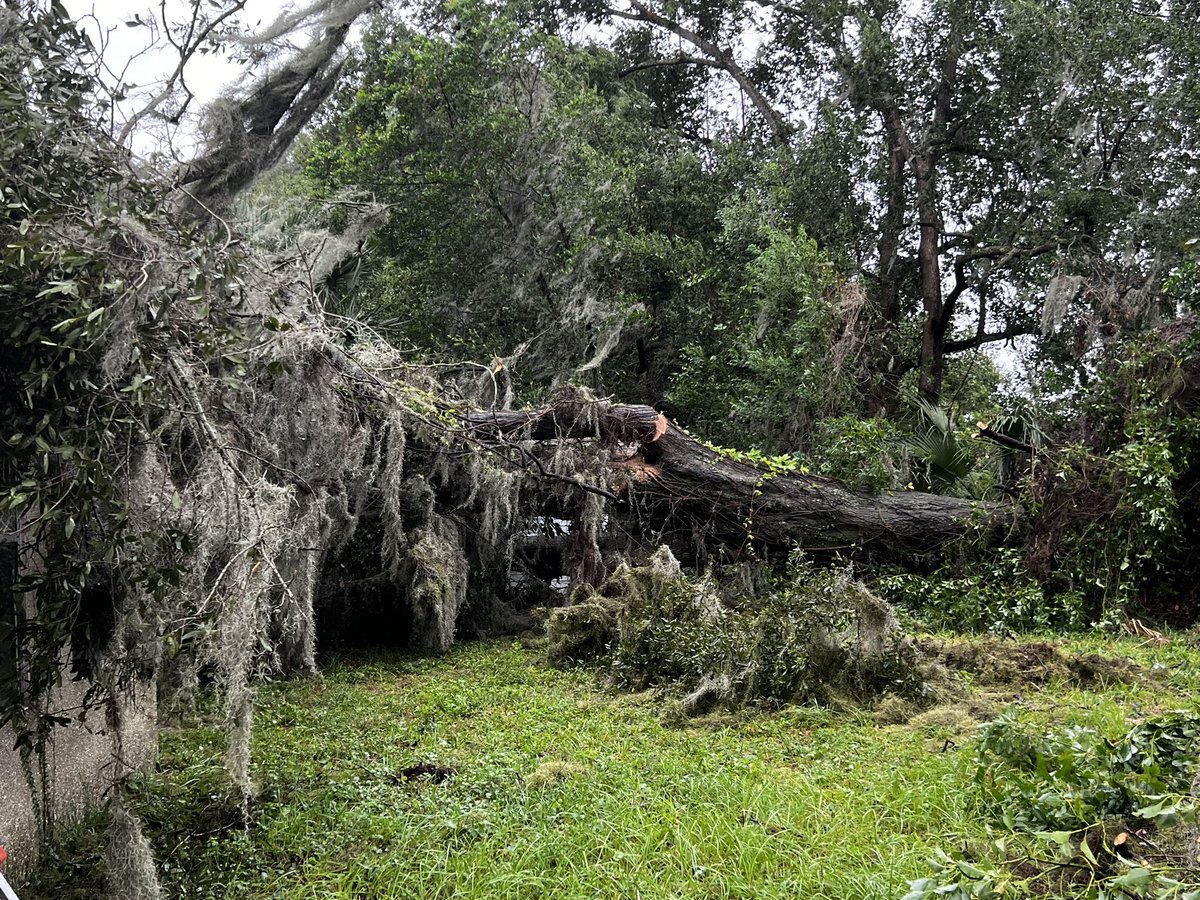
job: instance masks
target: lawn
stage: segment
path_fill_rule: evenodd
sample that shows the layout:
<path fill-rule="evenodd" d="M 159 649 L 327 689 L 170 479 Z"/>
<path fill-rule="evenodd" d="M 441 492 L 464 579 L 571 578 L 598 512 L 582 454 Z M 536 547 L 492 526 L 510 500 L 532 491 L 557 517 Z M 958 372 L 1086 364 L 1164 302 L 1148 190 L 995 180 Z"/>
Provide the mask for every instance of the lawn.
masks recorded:
<path fill-rule="evenodd" d="M 167 898 L 596 898 L 601 897 L 900 898 L 938 847 L 983 853 L 988 834 L 970 778 L 972 718 L 961 710 L 1011 710 L 1031 722 L 1087 724 L 1115 734 L 1139 716 L 1194 705 L 1200 693 L 1200 653 L 1183 638 L 1161 647 L 1128 640 L 1090 638 L 1062 643 L 1069 650 L 1132 658 L 1142 669 L 1133 681 L 1087 686 L 1057 676 L 1046 683 L 972 684 L 950 713 L 884 726 L 870 712 L 802 707 L 700 720 L 681 728 L 660 723 L 661 697 L 613 693 L 590 671 L 549 669 L 540 653 L 509 641 L 466 644 L 441 657 L 389 653 L 330 665 L 319 680 L 268 685 L 260 690 L 253 749 L 258 794 L 247 821 L 224 789 L 222 732 L 211 724 L 169 729 L 163 735 L 160 769 L 138 782 L 133 806 L 148 825 Z M 69 833 L 22 894 L 23 900 L 103 897 L 98 820 Z"/>

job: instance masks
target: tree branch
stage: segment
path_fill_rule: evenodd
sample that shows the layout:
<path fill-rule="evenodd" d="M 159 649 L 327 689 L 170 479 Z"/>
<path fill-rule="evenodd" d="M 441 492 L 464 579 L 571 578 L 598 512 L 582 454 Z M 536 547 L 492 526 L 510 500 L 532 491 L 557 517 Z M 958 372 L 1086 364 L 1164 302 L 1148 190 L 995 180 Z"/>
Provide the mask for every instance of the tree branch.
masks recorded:
<path fill-rule="evenodd" d="M 1011 323 L 1000 331 L 987 333 L 978 333 L 970 338 L 948 341 L 944 345 L 944 351 L 947 355 L 976 349 L 987 344 L 1008 340 L 1020 336 L 1038 334 L 1039 328 L 1027 324 Z"/>
<path fill-rule="evenodd" d="M 1005 447 L 1029 454 L 1033 453 L 1035 449 L 1031 444 L 993 430 L 986 422 L 980 421 L 976 423 L 979 436 Z"/>
<path fill-rule="evenodd" d="M 247 0 L 235 0 L 231 6 L 198 31 L 196 29 L 200 6 L 200 0 L 193 0 L 192 20 L 188 27 L 184 42 L 178 45 L 169 35 L 169 28 L 164 17 L 164 27 L 168 34 L 168 41 L 179 51 L 179 59 L 175 68 L 167 78 L 162 89 L 145 105 L 130 116 L 115 139 L 118 144 L 124 145 L 133 131 L 144 118 L 157 110 L 172 94 L 177 86 L 182 80 L 185 67 L 202 45 L 214 32 L 218 27 L 241 10 L 246 4 Z M 164 6 L 163 15 L 166 15 Z"/>
<path fill-rule="evenodd" d="M 780 115 L 732 55 L 683 24 L 656 12 L 640 0 L 629 0 L 633 12 L 606 6 L 605 12 L 614 17 L 651 24 L 670 32 L 691 44 L 708 57 L 713 67 L 721 69 L 731 76 L 758 111 L 771 133 L 774 142 L 782 145 L 786 141 L 788 130 Z"/>
<path fill-rule="evenodd" d="M 618 73 L 618 77 L 623 78 L 641 71 L 685 65 L 697 65 L 719 69 L 724 69 L 721 64 L 705 57 L 685 54 L 680 54 L 672 58 L 664 59 L 646 60 L 623 69 Z"/>
<path fill-rule="evenodd" d="M 982 260 L 998 260 L 992 268 L 997 269 L 1005 268 L 1015 259 L 1030 259 L 1053 251 L 1059 247 L 1059 241 L 1052 241 L 1031 247 L 993 246 L 980 247 L 962 254 L 954 261 L 955 284 L 947 295 L 941 323 L 942 327 L 949 327 L 950 321 L 957 300 L 967 290 L 978 285 L 972 284 L 966 270 L 969 264 Z M 981 314 L 978 333 L 982 335 L 985 324 Z"/>

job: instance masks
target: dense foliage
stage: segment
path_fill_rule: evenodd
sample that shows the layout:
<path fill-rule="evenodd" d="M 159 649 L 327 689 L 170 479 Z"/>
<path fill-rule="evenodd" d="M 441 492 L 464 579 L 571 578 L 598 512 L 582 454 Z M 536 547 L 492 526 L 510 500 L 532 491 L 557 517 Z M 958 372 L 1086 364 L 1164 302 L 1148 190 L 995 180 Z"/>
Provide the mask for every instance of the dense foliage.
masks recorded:
<path fill-rule="evenodd" d="M 540 336 L 548 316 L 577 330 L 567 360 L 558 345 L 533 347 L 524 363 L 535 383 L 557 374 L 562 363 L 594 369 L 615 352 L 600 384 L 631 399 L 673 397 L 681 412 L 712 428 L 721 412 L 691 405 L 716 369 L 735 383 L 743 371 L 759 390 L 730 390 L 731 405 L 779 403 L 760 415 L 776 444 L 784 402 L 769 385 L 784 377 L 810 402 L 806 366 L 843 373 L 856 390 L 841 398 L 842 410 L 899 413 L 909 372 L 927 401 L 943 395 L 957 355 L 1021 335 L 1037 335 L 1041 362 L 1085 378 L 1088 357 L 1115 333 L 1143 327 L 1167 311 L 1157 293 L 1196 228 L 1194 193 L 1197 41 L 1186 10 L 1174 4 L 1157 15 L 1120 4 L 822 4 L 766 4 L 761 26 L 771 38 L 752 62 L 738 54 L 750 6 L 698 2 L 668 9 L 635 2 L 628 10 L 585 3 L 546 17 L 519 6 L 424 7 L 421 34 L 392 16 L 375 25 L 353 76 L 304 160 L 321 191 L 350 184 L 397 203 L 380 257 L 400 263 L 380 284 L 401 287 L 396 314 L 413 323 L 418 340 L 446 350 L 445 337 L 428 333 L 429 313 L 458 296 L 471 321 L 453 329 L 462 349 L 505 356 Z M 783 230 L 782 240 L 812 239 L 833 267 L 805 265 L 793 292 L 822 267 L 840 283 L 832 306 L 784 307 L 759 291 L 780 245 L 762 227 Z M 755 112 L 739 120 L 726 102 L 694 107 L 696 95 L 720 96 L 719 71 L 729 75 Z M 609 47 L 570 27 L 576 14 L 620 25 Z M 647 378 L 641 396 L 630 373 Z M 814 355 L 813 336 L 831 345 Z"/>
<path fill-rule="evenodd" d="M 12 602 L 0 620 L 0 643 L 21 648 L 21 678 L 13 668 L 0 679 L 0 723 L 17 722 L 26 741 L 55 723 L 26 701 L 59 681 L 62 648 L 72 647 L 75 672 L 94 678 L 130 679 L 130 669 L 102 673 L 95 669 L 96 656 L 113 637 L 112 597 L 119 582 L 131 598 L 158 596 L 177 587 L 188 536 L 173 528 L 146 534 L 130 522 L 130 448 L 143 445 L 179 421 L 181 396 L 172 393 L 172 369 L 192 354 L 203 355 L 212 371 L 234 376 L 240 362 L 231 352 L 242 329 L 233 316 L 241 290 L 230 242 L 180 226 L 153 185 L 138 181 L 104 133 L 103 115 L 90 90 L 88 48 L 56 3 L 18 24 L 15 10 L 0 11 L 0 99 L 5 109 L 0 142 L 3 159 L 0 189 L 6 206 L 0 258 L 0 308 L 5 324 L 5 351 L 0 357 L 0 402 L 5 410 L 0 460 L 0 502 L 7 532 L 20 533 L 22 553 L 35 556 L 11 591 L 29 592 L 33 604 Z"/>
<path fill-rule="evenodd" d="M 572 44 L 480 4 L 433 10 L 426 34 L 388 16 L 374 23 L 335 109 L 298 156 L 318 198 L 336 198 L 338 190 L 365 193 L 388 204 L 388 223 L 367 242 L 342 300 L 351 308 L 368 296 L 376 319 L 398 338 L 444 360 L 506 359 L 529 398 L 571 377 L 629 401 L 662 403 L 709 436 L 794 449 L 822 415 L 856 408 L 852 380 L 842 377 L 836 341 L 854 302 L 823 253 L 784 208 L 777 170 L 759 171 L 747 145 L 729 135 L 702 145 L 656 123 L 656 102 L 622 77 L 620 56 L 602 46 Z M 729 387 L 717 395 L 710 389 L 716 377 Z"/>
<path fill-rule="evenodd" d="M 1091 728 L 1077 727 L 1047 734 L 1022 725 L 1013 716 L 1003 716 L 983 726 L 975 748 L 976 766 L 975 783 L 988 814 L 1004 830 L 1039 840 L 1049 858 L 1029 856 L 1040 868 L 1021 862 L 1021 846 L 999 838 L 996 849 L 1006 856 L 1006 868 L 991 868 L 939 851 L 932 863 L 935 875 L 914 881 L 906 900 L 999 897 L 1015 891 L 1029 893 L 1050 891 L 1073 896 L 1139 898 L 1195 898 L 1200 890 L 1190 867 L 1151 839 L 1140 853 L 1157 858 L 1154 864 L 1121 848 L 1140 823 L 1142 836 L 1152 829 L 1196 822 L 1198 812 L 1192 788 L 1196 772 L 1200 720 L 1194 712 L 1175 712 L 1135 724 L 1120 738 L 1110 739 Z"/>
<path fill-rule="evenodd" d="M 1127 342 L 1103 366 L 1085 399 L 1081 419 L 1048 460 L 1031 487 L 1033 524 L 1029 552 L 1030 570 L 1051 588 L 1076 592 L 1087 598 L 1090 617 L 1110 617 L 1128 609 L 1142 610 L 1160 619 L 1183 621 L 1195 618 L 1197 572 L 1194 552 L 1200 478 L 1200 418 L 1197 413 L 1195 353 L 1199 345 L 1192 318 L 1184 318 L 1176 326 Z"/>

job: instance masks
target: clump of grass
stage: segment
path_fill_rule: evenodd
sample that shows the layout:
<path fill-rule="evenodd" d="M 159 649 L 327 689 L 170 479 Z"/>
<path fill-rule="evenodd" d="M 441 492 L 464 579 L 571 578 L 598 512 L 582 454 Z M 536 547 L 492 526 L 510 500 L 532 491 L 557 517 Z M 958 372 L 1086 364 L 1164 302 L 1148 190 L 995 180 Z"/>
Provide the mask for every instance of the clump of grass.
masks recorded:
<path fill-rule="evenodd" d="M 943 730 L 958 736 L 965 736 L 976 731 L 981 721 L 985 720 L 987 713 L 977 705 L 965 703 L 954 703 L 934 707 L 912 717 L 908 724 L 915 728 L 922 729 Z"/>
<path fill-rule="evenodd" d="M 573 778 L 586 775 L 590 771 L 588 767 L 574 762 L 557 760 L 549 760 L 542 763 L 524 778 L 524 783 L 527 788 L 538 789 Z"/>
<path fill-rule="evenodd" d="M 917 706 L 909 699 L 894 695 L 886 695 L 877 702 L 873 714 L 873 720 L 880 725 L 898 725 L 907 723 L 917 712 Z"/>

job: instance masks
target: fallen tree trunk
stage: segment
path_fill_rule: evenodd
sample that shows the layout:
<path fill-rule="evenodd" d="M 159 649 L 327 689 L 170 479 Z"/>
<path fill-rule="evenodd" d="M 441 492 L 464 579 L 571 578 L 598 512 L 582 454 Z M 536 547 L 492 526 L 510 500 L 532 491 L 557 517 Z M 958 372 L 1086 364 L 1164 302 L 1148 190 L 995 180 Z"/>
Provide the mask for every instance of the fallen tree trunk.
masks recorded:
<path fill-rule="evenodd" d="M 689 540 L 710 538 L 732 549 L 782 550 L 794 546 L 817 552 L 880 560 L 935 555 L 952 542 L 972 533 L 994 540 L 1016 523 L 1013 506 L 907 491 L 870 494 L 854 491 L 834 479 L 806 474 L 776 474 L 708 448 L 648 406 L 589 404 L 572 401 L 541 410 L 466 413 L 462 420 L 480 441 L 597 440 L 610 449 L 613 485 L 620 497 L 636 505 L 642 527 Z"/>

